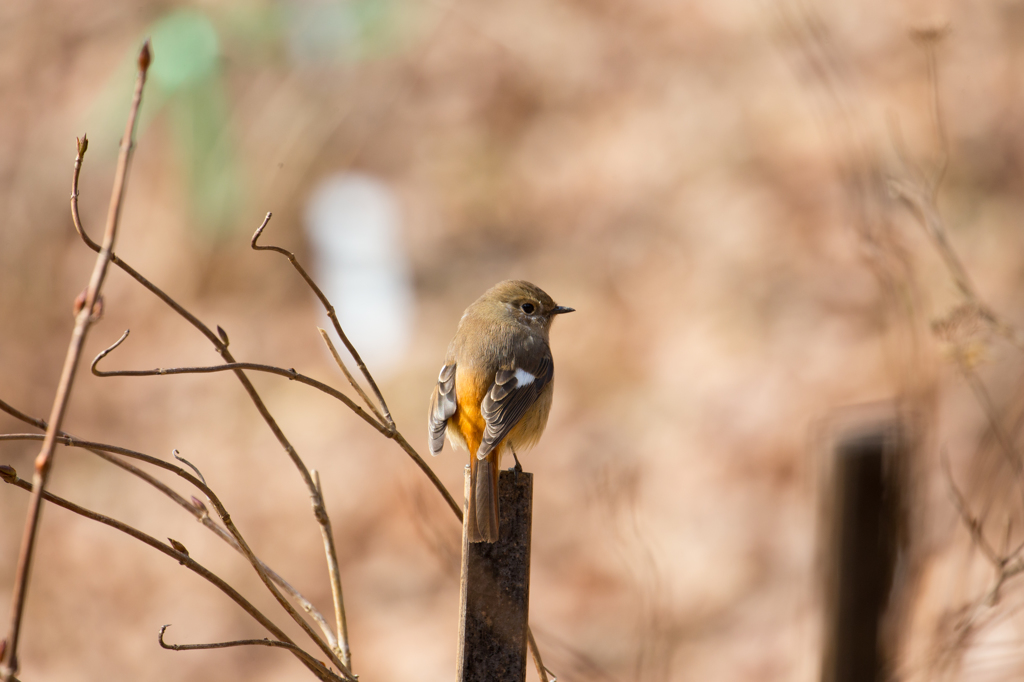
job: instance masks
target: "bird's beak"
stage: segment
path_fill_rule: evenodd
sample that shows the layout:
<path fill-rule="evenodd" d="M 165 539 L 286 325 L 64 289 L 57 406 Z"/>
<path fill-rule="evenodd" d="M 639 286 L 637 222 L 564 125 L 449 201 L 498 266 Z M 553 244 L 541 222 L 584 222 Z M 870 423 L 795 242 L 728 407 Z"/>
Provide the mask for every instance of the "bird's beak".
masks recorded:
<path fill-rule="evenodd" d="M 575 312 L 574 308 L 562 306 L 556 306 L 553 310 L 552 308 L 550 315 L 557 315 L 567 313 Z"/>

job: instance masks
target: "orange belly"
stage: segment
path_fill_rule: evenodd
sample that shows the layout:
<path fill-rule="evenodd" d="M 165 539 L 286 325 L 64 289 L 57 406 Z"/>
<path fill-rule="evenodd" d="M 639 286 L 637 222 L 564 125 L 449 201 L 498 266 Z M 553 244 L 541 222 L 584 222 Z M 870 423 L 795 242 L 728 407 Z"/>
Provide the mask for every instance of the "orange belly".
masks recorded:
<path fill-rule="evenodd" d="M 489 386 L 483 386 L 462 374 L 457 374 L 456 383 L 457 407 L 455 415 L 449 420 L 449 428 L 454 426 L 462 436 L 470 453 L 472 461 L 476 459 L 476 454 L 479 448 L 486 425 L 480 410 L 480 406 Z"/>

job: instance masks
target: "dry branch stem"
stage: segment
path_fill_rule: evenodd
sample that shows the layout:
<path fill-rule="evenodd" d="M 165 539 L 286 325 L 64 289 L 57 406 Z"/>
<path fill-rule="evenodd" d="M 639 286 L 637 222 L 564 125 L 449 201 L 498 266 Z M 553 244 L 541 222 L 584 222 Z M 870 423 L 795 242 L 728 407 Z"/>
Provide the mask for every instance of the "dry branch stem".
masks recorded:
<path fill-rule="evenodd" d="M 912 182 L 893 180 L 890 184 L 890 188 L 898 198 L 904 202 L 915 216 L 937 249 L 957 287 L 963 295 L 977 310 L 980 316 L 999 334 L 1019 349 L 1024 350 L 1024 336 L 1013 326 L 1005 321 L 980 298 L 966 270 L 949 241 L 931 189 L 925 189 Z"/>
<path fill-rule="evenodd" d="M 257 246 L 257 241 L 273 215 L 268 211 L 263 222 L 254 233 L 250 243 L 252 249 L 274 251 L 285 256 L 311 289 L 324 307 L 339 337 L 346 347 L 373 391 L 389 429 L 394 432 L 395 425 L 385 401 L 376 383 L 355 347 L 350 341 L 341 326 L 336 314 L 334 307 L 299 262 L 293 253 L 281 247 L 275 246 Z"/>
<path fill-rule="evenodd" d="M 919 40 L 925 52 L 927 63 L 929 88 L 931 99 L 931 112 L 940 151 L 940 156 L 934 176 L 930 183 L 930 195 L 933 203 L 937 201 L 938 192 L 947 171 L 949 162 L 949 147 L 945 124 L 940 101 L 940 92 L 938 78 L 938 67 L 937 50 L 938 44 L 945 35 L 945 30 L 929 31 L 927 35 L 919 34 Z"/>
<path fill-rule="evenodd" d="M 15 576 L 12 599 L 10 631 L 6 641 L 5 659 L 0 667 L 0 676 L 8 681 L 18 672 L 17 652 L 24 606 L 41 509 L 42 495 L 50 473 L 57 434 L 64 417 L 85 339 L 92 323 L 116 237 L 134 143 L 134 130 L 150 59 L 149 44 L 146 40 L 141 50 L 138 62 L 139 67 L 132 101 L 124 135 L 122 139 L 103 239 L 85 295 L 84 305 L 78 312 L 49 419 L 50 425 L 35 463 L 31 496 Z M 88 144 L 87 139 L 78 140 L 75 180 Z M 77 187 L 73 187 L 73 195 L 77 194 Z"/>
<path fill-rule="evenodd" d="M 135 528 L 127 524 L 80 506 L 43 490 L 42 496 L 49 502 L 85 517 L 116 529 L 134 538 L 172 558 L 210 582 L 227 595 L 277 638 L 282 641 L 292 643 L 288 636 L 230 585 L 187 555 Z M 0 479 L 7 483 L 28 491 L 34 490 L 32 484 L 18 477 L 11 468 Z M 320 679 L 335 680 L 336 676 L 326 677 L 321 675 L 315 667 L 310 668 Z M 346 679 L 354 680 L 351 676 L 345 675 Z"/>
<path fill-rule="evenodd" d="M 62 433 L 56 440 L 62 445 L 84 449 L 112 464 L 136 476 L 153 486 L 195 517 L 202 524 L 239 553 L 243 553 L 238 544 L 230 533 L 214 521 L 206 508 L 184 498 L 171 488 L 151 475 L 110 453 L 115 452 L 135 458 L 157 459 L 116 446 L 76 439 L 72 436 Z M 283 589 L 311 616 L 321 629 L 332 649 L 337 648 L 337 640 L 331 627 L 319 610 L 292 585 L 284 578 L 260 559 L 261 565 L 273 581 Z M 41 434 L 1 434 L 0 441 L 41 440 L 45 437 Z"/>
<path fill-rule="evenodd" d="M 351 385 L 357 392 L 365 403 L 372 411 L 382 424 L 387 423 L 384 417 L 365 393 L 354 377 L 348 369 L 326 331 L 318 326 L 318 330 L 331 353 L 333 358 Z"/>
<path fill-rule="evenodd" d="M 344 608 L 342 587 L 335 543 L 330 521 L 326 514 L 323 519 L 319 519 L 322 533 L 329 573 L 336 619 L 336 628 L 338 644 L 338 653 L 345 664 L 351 669 L 351 654 L 349 645 L 346 614 Z M 312 474 L 322 504 L 323 497 L 322 488 L 318 471 L 313 469 Z"/>
<path fill-rule="evenodd" d="M 961 520 L 967 528 L 974 542 L 994 568 L 995 574 L 992 587 L 971 606 L 957 625 L 960 641 L 968 636 L 984 611 L 998 603 L 1002 588 L 1008 580 L 1024 571 L 1024 561 L 1018 556 L 1024 548 L 1024 544 L 1019 545 L 1014 549 L 1003 554 L 998 554 L 985 537 L 981 522 L 971 513 L 964 497 L 956 485 L 952 473 L 947 452 L 943 450 L 941 454 L 941 462 L 954 505 Z"/>
<path fill-rule="evenodd" d="M 945 29 L 919 32 L 918 38 L 925 51 L 927 61 L 931 111 L 939 146 L 939 160 L 933 177 L 929 179 L 919 170 L 909 174 L 913 180 L 894 180 L 890 182 L 890 190 L 908 206 L 934 244 L 957 286 L 968 301 L 977 307 L 982 317 L 1001 335 L 1020 349 L 1024 350 L 1024 335 L 1001 318 L 983 302 L 960 259 L 950 243 L 937 205 L 938 193 L 948 168 L 950 155 L 948 138 L 940 101 L 938 74 L 937 45 L 945 33 Z M 900 140 L 896 137 L 896 148 L 906 167 L 913 168 L 907 161 Z"/>
<path fill-rule="evenodd" d="M 548 670 L 544 665 L 535 639 L 531 629 L 528 626 L 527 631 L 528 643 L 530 648 L 536 669 L 540 678 L 541 682 L 551 682 L 551 679 L 548 675 Z"/>
<path fill-rule="evenodd" d="M 222 518 L 229 531 L 235 538 L 241 551 L 250 562 L 265 585 L 281 606 L 334 663 L 345 672 L 349 673 L 331 648 L 310 626 L 274 586 L 273 582 L 229 518 Z M 315 500 L 320 500 L 308 470 L 296 451 L 282 431 L 243 370 L 235 368 L 234 372 L 259 413 L 296 467 Z M 214 345 L 221 357 L 229 364 L 234 364 L 235 360 L 223 339 L 159 288 L 118 258 L 112 256 L 111 261 L 152 292 L 206 336 Z M 95 250 L 96 244 L 89 237 L 82 226 L 76 205 L 72 212 L 76 229 L 87 245 Z M 77 189 L 78 173 L 76 168 L 73 179 L 72 203 L 77 204 Z M 313 505 L 322 511 L 322 501 Z M 318 511 L 317 519 L 322 515 Z"/>
<path fill-rule="evenodd" d="M 282 607 L 303 630 L 345 675 L 351 676 L 351 672 L 348 668 L 338 657 L 330 646 L 316 633 L 305 619 L 300 615 L 275 586 L 261 561 L 257 558 L 217 497 L 207 488 L 203 486 L 204 491 L 209 496 L 225 526 L 237 542 L 240 550 L 254 568 L 267 588 Z"/>
<path fill-rule="evenodd" d="M 172 307 L 181 312 L 212 340 L 229 364 L 199 368 L 185 368 L 108 372 L 101 372 L 95 368 L 97 363 L 125 340 L 127 332 L 109 348 L 99 354 L 93 362 L 93 372 L 100 376 L 147 376 L 186 373 L 203 373 L 232 370 L 240 378 L 275 434 L 292 456 L 294 452 L 264 407 L 242 371 L 244 369 L 274 373 L 318 389 L 341 401 L 363 419 L 384 435 L 394 439 L 413 460 L 445 498 L 451 508 L 461 522 L 462 510 L 437 476 L 394 425 L 394 421 L 389 421 L 390 429 L 381 424 L 360 408 L 347 396 L 320 382 L 291 370 L 252 363 L 238 363 L 230 355 L 222 341 L 200 322 L 175 303 Z M 317 293 L 318 297 L 323 295 L 295 259 L 294 255 L 278 247 L 257 246 L 255 242 L 266 223 L 264 222 L 253 237 L 253 248 L 260 250 L 274 250 L 285 254 Z M 160 290 L 137 275 L 133 276 L 155 293 Z M 315 487 L 310 479 L 310 489 L 315 492 Z M 161 299 L 170 300 L 160 291 Z M 328 311 L 333 314 L 333 307 Z M 135 271 L 125 270 L 131 274 Z M 363 365 L 363 371 L 368 372 Z"/>
<path fill-rule="evenodd" d="M 914 183 L 894 180 L 889 184 L 892 190 L 911 210 L 925 229 L 926 234 L 931 238 L 961 293 L 970 301 L 978 304 L 985 313 L 990 314 L 981 301 L 967 272 L 949 242 L 943 222 L 930 193 L 930 189 L 926 190 Z"/>
<path fill-rule="evenodd" d="M 199 644 L 169 644 L 164 641 L 164 636 L 166 629 L 171 626 L 168 624 L 161 627 L 158 637 L 158 642 L 161 647 L 168 650 L 181 651 L 214 649 L 244 646 L 263 646 L 275 648 L 281 648 L 291 651 L 312 669 L 314 668 L 320 672 L 321 679 L 344 680 L 332 672 L 321 662 L 317 660 L 291 642 L 280 641 L 265 639 L 251 639 Z"/>
<path fill-rule="evenodd" d="M 216 523 L 205 508 L 185 499 L 168 486 L 147 473 L 109 453 L 113 453 L 146 462 L 175 473 L 196 486 L 205 494 L 210 490 L 204 484 L 180 467 L 152 456 L 117 446 L 81 440 L 62 431 L 57 440 L 66 446 L 84 449 L 109 462 L 137 476 L 155 487 L 194 516 L 204 525 L 238 552 L 245 555 L 239 544 L 229 532 Z M 332 650 L 338 648 L 337 640 L 330 626 L 318 609 L 293 586 L 275 571 L 258 559 L 259 563 L 273 581 L 288 593 L 318 624 Z M 0 409 L 20 420 L 46 430 L 46 421 L 27 416 L 0 399 Z M 38 434 L 0 434 L 0 440 L 38 440 L 44 437 Z"/>
<path fill-rule="evenodd" d="M 130 330 L 126 330 L 116 342 L 98 354 L 91 364 L 91 372 L 99 377 L 134 376 L 153 376 L 212 373 L 228 371 L 250 370 L 275 374 L 315 388 L 343 402 L 359 416 L 384 435 L 388 435 L 386 427 L 376 421 L 351 400 L 348 396 L 325 384 L 302 374 L 293 369 L 286 369 L 274 366 L 255 363 L 237 362 L 221 365 L 198 367 L 159 368 L 148 370 L 128 370 L 102 371 L 98 369 L 98 363 L 119 346 L 129 336 Z"/>
<path fill-rule="evenodd" d="M 1005 559 L 998 554 L 986 539 L 981 523 L 970 513 L 966 500 L 956 485 L 947 453 L 943 450 L 941 454 L 941 460 L 947 483 L 949 487 L 953 502 L 961 520 L 967 528 L 975 542 L 986 557 L 993 565 L 997 571 L 1001 571 L 1005 564 Z"/>
<path fill-rule="evenodd" d="M 990 425 L 1003 453 L 1015 477 L 1018 486 L 1024 495 L 1024 466 L 1013 446 L 1011 437 L 1006 433 L 993 402 L 983 382 L 965 359 L 962 352 L 957 349 L 956 356 L 958 367 L 970 386 Z"/>

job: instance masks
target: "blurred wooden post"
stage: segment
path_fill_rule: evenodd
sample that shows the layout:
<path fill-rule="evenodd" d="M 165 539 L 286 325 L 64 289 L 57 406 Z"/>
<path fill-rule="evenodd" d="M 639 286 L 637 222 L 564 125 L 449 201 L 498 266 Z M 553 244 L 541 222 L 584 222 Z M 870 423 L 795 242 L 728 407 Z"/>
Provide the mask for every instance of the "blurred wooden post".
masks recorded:
<path fill-rule="evenodd" d="M 464 523 L 461 579 L 460 623 L 457 682 L 524 682 L 526 672 L 532 508 L 532 473 L 501 471 L 499 478 L 499 540 L 495 543 L 469 543 Z M 465 478 L 466 500 L 470 493 L 470 474 L 467 466 Z"/>
<path fill-rule="evenodd" d="M 842 439 L 835 450 L 834 483 L 831 487 L 832 522 L 828 562 L 828 599 L 824 664 L 821 678 L 823 682 L 881 682 L 891 672 L 886 654 L 891 653 L 880 636 L 893 584 L 897 555 L 901 490 L 899 472 L 904 454 L 899 429 L 890 423 Z"/>

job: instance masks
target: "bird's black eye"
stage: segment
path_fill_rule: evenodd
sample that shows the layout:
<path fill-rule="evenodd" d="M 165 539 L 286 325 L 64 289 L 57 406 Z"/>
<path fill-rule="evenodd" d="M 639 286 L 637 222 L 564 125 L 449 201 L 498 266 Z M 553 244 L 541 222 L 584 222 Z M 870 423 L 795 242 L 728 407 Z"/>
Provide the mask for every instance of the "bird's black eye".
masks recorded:
<path fill-rule="evenodd" d="M 536 307 L 531 303 L 527 302 L 521 304 L 521 310 L 525 313 L 529 315 L 534 313 Z"/>

